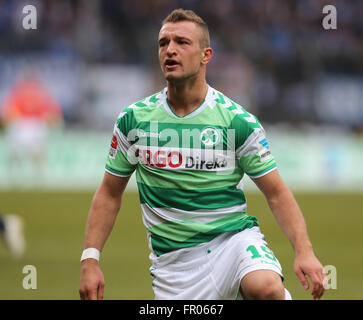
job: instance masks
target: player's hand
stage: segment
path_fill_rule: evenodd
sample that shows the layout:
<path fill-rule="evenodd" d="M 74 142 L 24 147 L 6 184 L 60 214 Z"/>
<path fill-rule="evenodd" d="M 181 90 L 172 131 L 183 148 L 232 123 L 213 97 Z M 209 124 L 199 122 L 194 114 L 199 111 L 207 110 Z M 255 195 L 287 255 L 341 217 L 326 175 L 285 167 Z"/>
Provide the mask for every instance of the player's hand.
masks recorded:
<path fill-rule="evenodd" d="M 81 276 L 80 280 L 79 291 L 81 300 L 102 300 L 104 293 L 104 287 L 105 283 L 103 274 L 100 268 L 97 260 L 93 259 L 87 259 L 82 262 Z"/>
<path fill-rule="evenodd" d="M 297 276 L 305 289 L 305 290 L 309 290 L 309 283 L 306 277 L 307 275 L 310 279 L 312 288 L 311 293 L 314 299 L 320 299 L 325 291 L 324 286 L 324 280 L 325 276 L 323 267 L 319 261 L 312 252 L 310 253 L 296 256 L 294 266 L 294 270 Z"/>

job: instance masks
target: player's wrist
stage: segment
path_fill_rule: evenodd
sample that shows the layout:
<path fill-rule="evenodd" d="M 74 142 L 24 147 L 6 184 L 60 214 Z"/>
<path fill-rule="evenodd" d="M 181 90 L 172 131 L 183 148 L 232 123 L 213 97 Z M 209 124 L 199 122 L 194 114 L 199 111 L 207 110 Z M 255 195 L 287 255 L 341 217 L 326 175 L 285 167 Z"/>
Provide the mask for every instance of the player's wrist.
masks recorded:
<path fill-rule="evenodd" d="M 312 247 L 311 243 L 305 243 L 307 244 L 295 246 L 294 249 L 295 252 L 295 256 L 299 256 L 314 255 L 313 247 Z"/>
<path fill-rule="evenodd" d="M 93 259 L 87 259 L 82 261 L 81 262 L 81 268 L 82 272 L 92 271 L 93 270 L 97 268 L 100 268 L 99 262 L 97 260 Z"/>
<path fill-rule="evenodd" d="M 98 263 L 100 259 L 100 257 L 101 251 L 96 248 L 87 248 L 83 250 L 80 261 L 81 261 L 82 265 L 84 261 L 90 261 L 90 260 Z"/>

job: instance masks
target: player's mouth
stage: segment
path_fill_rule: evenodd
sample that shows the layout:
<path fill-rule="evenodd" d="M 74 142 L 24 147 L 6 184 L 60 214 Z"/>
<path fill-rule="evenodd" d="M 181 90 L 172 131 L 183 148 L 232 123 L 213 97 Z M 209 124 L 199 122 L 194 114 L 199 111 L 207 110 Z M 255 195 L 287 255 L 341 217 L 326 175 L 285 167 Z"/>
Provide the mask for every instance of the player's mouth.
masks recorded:
<path fill-rule="evenodd" d="M 172 59 L 166 59 L 165 64 L 166 71 L 167 70 L 174 70 L 179 64 L 176 60 Z"/>

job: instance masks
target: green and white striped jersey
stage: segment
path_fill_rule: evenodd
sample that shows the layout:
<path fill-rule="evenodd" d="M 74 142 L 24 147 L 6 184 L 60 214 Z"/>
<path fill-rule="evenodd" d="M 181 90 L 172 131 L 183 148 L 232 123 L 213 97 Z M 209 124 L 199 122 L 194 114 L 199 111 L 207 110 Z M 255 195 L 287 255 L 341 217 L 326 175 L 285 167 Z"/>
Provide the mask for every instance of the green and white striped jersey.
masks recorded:
<path fill-rule="evenodd" d="M 111 146 L 106 165 L 106 171 L 117 176 L 130 176 L 135 170 L 141 205 L 143 221 L 147 229 L 150 249 L 158 256 L 176 249 L 194 246 L 209 241 L 221 233 L 249 228 L 258 224 L 256 217 L 246 214 L 247 205 L 241 182 L 244 172 L 251 177 L 260 177 L 275 169 L 276 163 L 270 152 L 270 148 L 266 139 L 264 130 L 257 118 L 217 90 L 209 87 L 205 100 L 198 108 L 183 117 L 176 115 L 168 104 L 166 93 L 167 88 L 122 110 L 115 124 Z"/>

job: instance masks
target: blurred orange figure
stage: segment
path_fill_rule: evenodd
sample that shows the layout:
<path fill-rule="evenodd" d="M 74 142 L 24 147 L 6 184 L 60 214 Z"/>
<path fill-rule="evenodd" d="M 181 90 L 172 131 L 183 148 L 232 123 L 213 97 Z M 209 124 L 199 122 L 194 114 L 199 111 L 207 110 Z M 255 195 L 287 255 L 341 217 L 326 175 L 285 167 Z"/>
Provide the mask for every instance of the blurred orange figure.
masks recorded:
<path fill-rule="evenodd" d="M 0 117 L 6 128 L 6 135 L 9 152 L 10 165 L 16 167 L 30 160 L 33 166 L 38 168 L 42 167 L 46 156 L 45 149 L 48 127 L 60 123 L 62 119 L 62 111 L 57 101 L 40 80 L 32 74 L 27 73 L 24 78 L 17 82 L 6 98 L 5 98 L 0 111 Z"/>
<path fill-rule="evenodd" d="M 23 119 L 24 120 L 37 120 L 41 122 L 51 124 L 60 120 L 62 115 L 61 108 L 53 96 L 48 91 L 40 80 L 33 78 L 25 78 L 17 83 L 4 102 L 1 115 L 4 122 L 9 123 Z"/>

